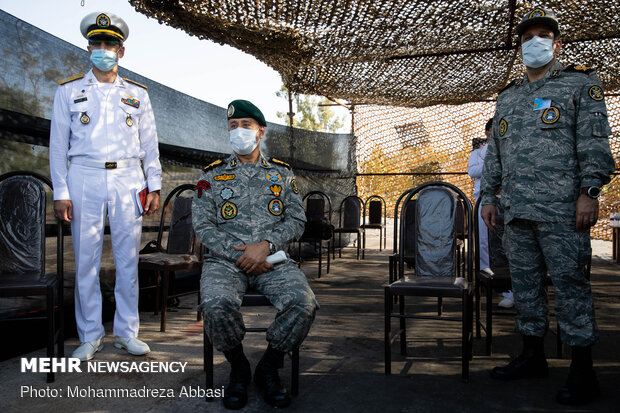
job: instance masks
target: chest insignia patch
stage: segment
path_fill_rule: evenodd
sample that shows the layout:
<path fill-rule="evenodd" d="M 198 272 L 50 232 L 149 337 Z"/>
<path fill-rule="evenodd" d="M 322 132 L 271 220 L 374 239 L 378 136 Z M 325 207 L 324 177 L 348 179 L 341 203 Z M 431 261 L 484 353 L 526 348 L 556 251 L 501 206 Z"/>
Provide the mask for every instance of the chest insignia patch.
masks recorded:
<path fill-rule="evenodd" d="M 280 185 L 274 184 L 270 186 L 270 190 L 272 191 L 273 195 L 277 197 L 280 195 L 282 188 Z"/>
<path fill-rule="evenodd" d="M 90 122 L 90 118 L 86 112 L 84 112 L 81 114 L 80 121 L 81 123 L 86 125 L 87 124 Z"/>
<path fill-rule="evenodd" d="M 508 124 L 505 119 L 501 119 L 499 123 L 499 133 L 500 137 L 503 137 L 506 133 L 508 128 Z"/>
<path fill-rule="evenodd" d="M 560 118 L 560 112 L 558 108 L 554 107 L 550 107 L 546 109 L 545 109 L 543 113 L 541 118 L 544 124 L 553 124 L 557 122 Z"/>
<path fill-rule="evenodd" d="M 221 214 L 223 218 L 227 220 L 235 218 L 237 215 L 237 206 L 233 203 L 229 201 L 227 201 L 222 205 L 221 210 Z"/>
<path fill-rule="evenodd" d="M 274 170 L 271 171 L 266 174 L 266 179 L 271 182 L 276 183 L 280 181 L 281 180 L 281 176 L 278 171 Z"/>
<path fill-rule="evenodd" d="M 225 181 L 232 180 L 235 178 L 235 174 L 224 174 L 220 175 L 214 176 L 214 180 L 219 181 Z"/>
<path fill-rule="evenodd" d="M 121 102 L 132 107 L 139 108 L 140 104 L 140 101 L 137 99 L 132 97 L 128 97 L 126 98 L 121 98 Z"/>
<path fill-rule="evenodd" d="M 222 199 L 227 200 L 231 198 L 234 194 L 233 190 L 230 188 L 226 187 L 221 190 L 220 195 Z"/>
<path fill-rule="evenodd" d="M 211 187 L 210 183 L 208 181 L 204 180 L 200 180 L 197 184 L 195 189 L 198 191 L 197 194 L 198 198 L 201 198 L 203 189 L 205 191 L 206 191 L 210 189 Z"/>
<path fill-rule="evenodd" d="M 603 100 L 604 96 L 604 95 L 603 91 L 601 87 L 597 85 L 595 85 L 590 88 L 588 92 L 590 97 L 595 101 L 599 101 Z"/>
<path fill-rule="evenodd" d="M 270 201 L 268 206 L 269 212 L 273 215 L 278 216 L 282 214 L 284 208 L 283 204 L 281 200 L 277 198 L 275 198 Z"/>
<path fill-rule="evenodd" d="M 292 189 L 295 194 L 298 194 L 299 192 L 297 184 L 295 179 L 292 179 L 291 183 Z"/>

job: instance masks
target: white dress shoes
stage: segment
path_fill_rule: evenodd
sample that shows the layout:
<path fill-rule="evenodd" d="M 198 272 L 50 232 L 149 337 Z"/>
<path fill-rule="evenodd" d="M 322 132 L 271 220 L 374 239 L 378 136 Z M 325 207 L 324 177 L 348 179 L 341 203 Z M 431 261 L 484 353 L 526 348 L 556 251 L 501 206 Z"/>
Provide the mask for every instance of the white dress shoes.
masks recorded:
<path fill-rule="evenodd" d="M 115 337 L 114 347 L 127 350 L 128 353 L 139 356 L 144 355 L 150 352 L 150 348 L 147 344 L 136 338 L 128 338 L 116 336 Z"/>
<path fill-rule="evenodd" d="M 74 350 L 72 354 L 72 358 L 77 358 L 83 361 L 91 360 L 94 356 L 96 352 L 102 350 L 103 346 L 103 336 L 97 340 L 88 342 L 83 342 Z"/>

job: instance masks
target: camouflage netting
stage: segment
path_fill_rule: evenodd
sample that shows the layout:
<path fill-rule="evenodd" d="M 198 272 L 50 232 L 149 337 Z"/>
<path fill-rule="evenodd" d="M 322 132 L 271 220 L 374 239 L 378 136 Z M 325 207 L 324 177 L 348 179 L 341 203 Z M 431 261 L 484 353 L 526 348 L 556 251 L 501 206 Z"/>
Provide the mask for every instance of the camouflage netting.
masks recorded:
<path fill-rule="evenodd" d="M 521 65 L 516 50 L 515 27 L 527 10 L 539 4 L 555 11 L 560 21 L 567 60 L 597 68 L 606 90 L 620 89 L 620 27 L 618 23 L 620 4 L 616 1 L 509 1 L 313 0 L 266 1 L 244 0 L 217 1 L 189 0 L 128 0 L 137 11 L 196 36 L 232 46 L 251 54 L 279 72 L 288 88 L 295 92 L 345 99 L 354 104 L 363 103 L 421 107 L 437 104 L 456 104 L 487 99 L 520 73 Z"/>
<path fill-rule="evenodd" d="M 396 198 L 405 189 L 430 179 L 442 179 L 457 185 L 469 194 L 473 193 L 473 182 L 466 173 L 472 138 L 483 137 L 484 124 L 493 114 L 497 91 L 522 73 L 523 68 L 517 50 L 516 26 L 527 10 L 539 5 L 555 11 L 561 23 L 563 46 L 561 61 L 566 64 L 577 63 L 596 68 L 606 90 L 610 121 L 614 134 L 611 143 L 616 165 L 620 164 L 620 58 L 617 52 L 620 48 L 620 4 L 616 1 L 437 1 L 385 0 L 207 1 L 128 0 L 139 12 L 198 37 L 233 46 L 255 56 L 279 72 L 286 86 L 294 92 L 347 100 L 354 108 L 354 128 L 357 144 L 358 192 L 363 198 L 376 193 L 386 196 L 390 212 Z M 620 178 L 616 175 L 601 196 L 601 219 L 593 232 L 594 238 L 611 239 L 607 218 L 610 212 L 620 210 Z"/>

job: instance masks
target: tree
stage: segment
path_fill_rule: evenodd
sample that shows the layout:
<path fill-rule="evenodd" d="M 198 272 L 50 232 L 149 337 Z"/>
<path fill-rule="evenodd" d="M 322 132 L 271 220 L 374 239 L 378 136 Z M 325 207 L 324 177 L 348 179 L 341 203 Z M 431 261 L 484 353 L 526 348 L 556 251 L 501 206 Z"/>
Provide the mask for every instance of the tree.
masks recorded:
<path fill-rule="evenodd" d="M 294 93 L 293 98 L 297 112 L 293 120 L 293 127 L 315 131 L 337 133 L 344 125 L 344 117 L 336 115 L 331 107 L 327 106 L 318 106 L 321 104 L 328 104 L 333 103 L 324 97 L 320 98 L 316 96 L 295 94 Z M 284 85 L 276 93 L 276 95 L 286 100 L 288 106 L 288 91 Z M 288 125 L 289 121 L 288 113 L 277 111 L 278 118 L 283 119 Z"/>

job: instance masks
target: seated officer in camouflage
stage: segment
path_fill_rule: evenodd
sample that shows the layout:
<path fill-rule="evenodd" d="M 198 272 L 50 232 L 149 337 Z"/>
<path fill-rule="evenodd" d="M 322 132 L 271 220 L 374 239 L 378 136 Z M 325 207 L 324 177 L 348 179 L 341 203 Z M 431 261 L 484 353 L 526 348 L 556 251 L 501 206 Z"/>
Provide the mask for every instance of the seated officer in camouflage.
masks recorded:
<path fill-rule="evenodd" d="M 208 250 L 204 263 L 201 280 L 201 304 L 206 332 L 216 348 L 224 353 L 231 366 L 230 381 L 225 391 L 224 406 L 230 409 L 241 409 L 247 402 L 247 390 L 251 377 L 250 365 L 243 352 L 242 344 L 245 328 L 240 308 L 245 291 L 249 287 L 262 292 L 278 310 L 275 320 L 267 331 L 268 348 L 255 369 L 254 382 L 263 389 L 265 400 L 276 408 L 290 405 L 290 397 L 286 389 L 281 386 L 277 370 L 282 367 L 284 355 L 304 340 L 314 319 L 317 304 L 305 276 L 290 259 L 273 265 L 266 261 L 267 257 L 279 250 L 284 250 L 287 244 L 301 236 L 306 222 L 305 214 L 294 176 L 289 165 L 275 159 L 266 160 L 261 153 L 259 144 L 265 133 L 266 122 L 260 110 L 249 101 L 236 99 L 228 106 L 228 126 L 233 153 L 226 161 L 219 160 L 205 167 L 195 193 L 192 210 L 194 228 L 198 238 Z"/>
<path fill-rule="evenodd" d="M 555 294 L 555 311 L 560 327 L 562 341 L 572 347 L 572 361 L 566 386 L 557 394 L 556 401 L 565 404 L 583 404 L 595 398 L 600 392 L 593 368 L 591 348 L 598 340 L 590 283 L 584 272 L 590 253 L 589 228 L 595 224 L 598 216 L 598 198 L 601 186 L 609 182 L 614 166 L 608 138 L 611 134 L 600 80 L 593 70 L 580 66 L 562 66 L 556 59 L 561 47 L 559 26 L 554 12 L 538 7 L 525 15 L 516 29 L 520 44 L 519 50 L 526 68 L 526 75 L 512 82 L 499 93 L 492 132 L 482 174 L 482 217 L 491 230 L 495 224 L 495 195 L 501 188 L 505 217 L 504 247 L 508 255 L 517 315 L 515 321 L 517 331 L 523 335 L 523 354 L 505 366 L 494 368 L 491 374 L 495 379 L 508 380 L 526 377 L 548 377 L 548 371 L 543 348 L 548 322 L 544 281 L 547 273 L 552 278 Z"/>

